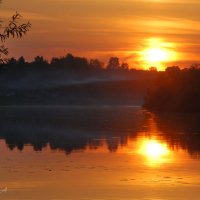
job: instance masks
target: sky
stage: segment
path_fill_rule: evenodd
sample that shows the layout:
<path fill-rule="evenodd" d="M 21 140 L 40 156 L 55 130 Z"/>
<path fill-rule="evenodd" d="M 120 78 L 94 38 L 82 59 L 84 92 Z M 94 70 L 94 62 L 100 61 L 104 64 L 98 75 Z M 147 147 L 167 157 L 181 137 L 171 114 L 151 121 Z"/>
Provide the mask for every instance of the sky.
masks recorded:
<path fill-rule="evenodd" d="M 4 0 L 0 6 L 0 17 L 4 20 L 4 24 L 8 21 L 10 16 L 17 11 L 23 16 L 22 22 L 30 21 L 32 25 L 32 29 L 26 36 L 19 40 L 9 40 L 6 45 L 9 47 L 10 55 L 17 58 L 22 55 L 28 60 L 33 60 L 35 56 L 42 55 L 49 60 L 53 57 L 64 56 L 69 52 L 75 55 L 90 58 L 98 58 L 106 62 L 110 56 L 115 56 L 119 57 L 121 61 L 128 62 L 131 67 L 147 69 L 151 66 L 156 66 L 161 70 L 167 66 L 177 65 L 185 67 L 195 63 L 200 63 L 200 59 L 199 55 L 200 49 L 200 0 L 27 0 Z"/>

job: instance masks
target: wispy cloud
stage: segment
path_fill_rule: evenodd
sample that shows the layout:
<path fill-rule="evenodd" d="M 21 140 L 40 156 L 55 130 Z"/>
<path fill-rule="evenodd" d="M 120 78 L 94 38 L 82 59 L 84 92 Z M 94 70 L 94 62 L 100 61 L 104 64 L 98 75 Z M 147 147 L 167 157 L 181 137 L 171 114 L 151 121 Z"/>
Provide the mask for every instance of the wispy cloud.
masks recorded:
<path fill-rule="evenodd" d="M 20 12 L 20 14 L 26 17 L 26 19 L 30 20 L 45 21 L 58 21 L 61 19 L 53 17 L 52 16 L 44 15 L 38 13 L 30 12 L 24 11 L 26 12 Z M 6 10 L 2 10 L 1 13 L 1 17 L 3 18 L 10 19 L 14 13 L 12 12 L 14 11 Z"/>
<path fill-rule="evenodd" d="M 42 0 L 22 0 L 13 3 L 13 0 L 7 0 L 5 4 L 1 7 L 1 17 L 8 19 L 13 15 L 13 8 L 21 10 L 25 20 L 30 20 L 33 25 L 32 29 L 28 36 L 23 39 L 19 44 L 26 46 L 30 51 L 24 51 L 30 58 L 31 48 L 34 55 L 39 52 L 45 53 L 45 55 L 52 56 L 57 52 L 61 54 L 66 52 L 62 49 L 88 56 L 104 57 L 116 54 L 128 59 L 136 60 L 138 51 L 145 47 L 145 41 L 149 38 L 161 38 L 167 43 L 171 43 L 175 44 L 173 48 L 183 54 L 182 59 L 184 60 L 187 54 L 193 60 L 198 60 L 198 51 L 200 48 L 200 0 Z M 18 41 L 12 41 L 12 46 L 16 53 L 19 54 Z"/>

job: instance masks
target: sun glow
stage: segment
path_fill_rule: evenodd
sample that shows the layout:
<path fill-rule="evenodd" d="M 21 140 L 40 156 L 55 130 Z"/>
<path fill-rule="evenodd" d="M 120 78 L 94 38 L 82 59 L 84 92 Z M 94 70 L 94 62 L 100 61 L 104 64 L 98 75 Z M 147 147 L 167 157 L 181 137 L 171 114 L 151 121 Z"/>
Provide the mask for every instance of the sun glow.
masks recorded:
<path fill-rule="evenodd" d="M 144 147 L 145 154 L 149 157 L 154 158 L 158 158 L 164 155 L 168 154 L 168 150 L 166 145 L 156 142 L 158 141 L 151 140 L 149 141 L 147 141 Z"/>
<path fill-rule="evenodd" d="M 167 61 L 169 58 L 169 54 L 166 50 L 159 48 L 149 48 L 151 49 L 147 49 L 146 52 L 144 52 L 147 61 L 152 62 L 158 62 Z"/>
<path fill-rule="evenodd" d="M 146 40 L 145 44 L 146 48 L 143 49 L 140 53 L 140 60 L 144 65 L 146 69 L 149 69 L 149 67 L 153 66 L 157 68 L 160 71 L 165 70 L 166 65 L 171 62 L 177 59 L 177 54 L 174 50 L 175 47 L 173 43 L 168 43 L 158 38 L 150 38 Z"/>
<path fill-rule="evenodd" d="M 148 165 L 155 166 L 159 165 L 164 162 L 166 162 L 168 157 L 169 157 L 170 151 L 167 146 L 167 144 L 163 143 L 160 142 L 154 139 L 146 139 L 140 143 L 139 153 L 143 155 L 146 158 L 147 162 Z"/>

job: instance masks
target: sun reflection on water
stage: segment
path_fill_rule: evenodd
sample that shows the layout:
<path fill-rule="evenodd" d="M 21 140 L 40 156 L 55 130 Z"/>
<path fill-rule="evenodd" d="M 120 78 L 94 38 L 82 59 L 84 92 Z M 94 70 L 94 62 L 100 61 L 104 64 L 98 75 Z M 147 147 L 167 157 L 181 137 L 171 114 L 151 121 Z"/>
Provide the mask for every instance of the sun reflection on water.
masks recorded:
<path fill-rule="evenodd" d="M 169 162 L 171 155 L 170 157 L 171 152 L 166 143 L 164 143 L 158 140 L 154 139 L 153 139 L 144 138 L 139 141 L 138 153 L 142 155 L 146 158 L 145 160 L 146 164 L 147 164 L 151 166 L 158 166 L 164 163 Z"/>

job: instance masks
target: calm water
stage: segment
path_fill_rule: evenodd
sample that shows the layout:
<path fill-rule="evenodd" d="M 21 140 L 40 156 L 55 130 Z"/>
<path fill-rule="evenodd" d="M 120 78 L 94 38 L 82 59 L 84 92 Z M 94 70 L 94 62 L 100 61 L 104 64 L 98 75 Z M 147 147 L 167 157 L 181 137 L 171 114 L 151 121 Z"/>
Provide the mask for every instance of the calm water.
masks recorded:
<path fill-rule="evenodd" d="M 20 107 L 0 108 L 0 199 L 19 200 L 105 200 L 190 200 L 200 200 L 200 115 L 156 115 L 136 107 L 104 107 Z"/>

